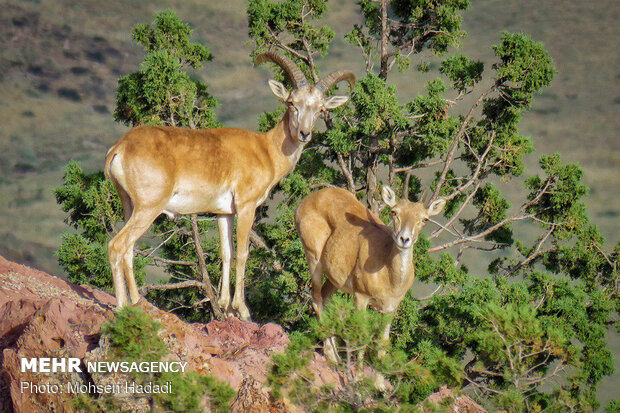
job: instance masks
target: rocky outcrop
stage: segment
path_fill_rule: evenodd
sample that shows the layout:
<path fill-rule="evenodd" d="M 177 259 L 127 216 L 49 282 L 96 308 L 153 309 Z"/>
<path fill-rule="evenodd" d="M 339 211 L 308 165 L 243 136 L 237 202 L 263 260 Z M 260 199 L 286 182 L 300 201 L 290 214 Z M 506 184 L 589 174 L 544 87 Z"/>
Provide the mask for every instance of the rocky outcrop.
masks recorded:
<path fill-rule="evenodd" d="M 50 411 L 63 412 L 72 410 L 66 396 L 45 392 L 34 394 L 29 391 L 22 391 L 22 383 L 43 384 L 55 384 L 68 378 L 57 375 L 40 373 L 20 373 L 20 358 L 45 357 L 82 357 L 98 345 L 100 325 L 112 315 L 113 300 L 111 296 L 88 287 L 75 286 L 60 279 L 30 268 L 12 263 L 0 257 L 0 349 L 2 349 L 0 374 L 2 383 L 0 397 L 3 411 L 18 411 L 29 412 Z"/>
<path fill-rule="evenodd" d="M 78 286 L 47 274 L 0 258 L 0 412 L 75 412 L 71 399 L 73 395 L 65 393 L 38 392 L 21 388 L 23 382 L 38 385 L 51 385 L 70 382 L 104 384 L 109 378 L 81 373 L 60 373 L 50 374 L 21 372 L 19 359 L 38 357 L 76 357 L 86 361 L 105 359 L 105 347 L 99 333 L 102 324 L 113 317 L 115 299 L 111 295 L 87 286 Z M 200 373 L 209 374 L 230 384 L 239 393 L 231 406 L 231 412 L 283 412 L 298 411 L 294 407 L 271 398 L 265 385 L 271 357 L 274 353 L 283 351 L 290 341 L 280 325 L 270 324 L 260 325 L 231 318 L 206 324 L 184 322 L 174 315 L 160 310 L 143 299 L 138 305 L 162 326 L 159 335 L 169 348 L 169 358 L 186 361 L 189 368 Z M 332 384 L 338 386 L 342 378 L 330 368 L 322 355 L 315 352 L 309 368 L 315 371 L 315 385 Z M 442 389 L 428 400 L 443 405 L 447 396 L 454 399 L 453 407 L 459 412 L 485 412 L 466 396 L 456 396 L 447 389 Z M 136 411 L 144 410 L 149 406 L 135 406 Z"/>
<path fill-rule="evenodd" d="M 73 412 L 69 394 L 21 392 L 21 382 L 50 385 L 69 382 L 84 382 L 94 378 L 65 374 L 21 373 L 19 359 L 37 357 L 77 357 L 83 360 L 95 360 L 103 358 L 99 346 L 101 325 L 113 316 L 115 300 L 111 295 L 87 286 L 78 286 L 36 270 L 0 258 L 0 347 L 2 354 L 0 373 L 0 411 L 33 412 Z M 139 304 L 142 309 L 161 324 L 160 336 L 168 346 L 171 356 L 187 362 L 190 369 L 211 375 L 229 383 L 239 394 L 233 405 L 233 411 L 243 411 L 251 403 L 255 412 L 268 412 L 287 411 L 281 403 L 271 401 L 265 387 L 269 361 L 273 353 L 283 351 L 290 341 L 281 326 L 274 324 L 259 325 L 231 318 L 206 324 L 188 324 L 172 314 L 160 310 L 143 299 Z M 324 357 L 316 353 L 311 366 L 317 373 L 317 384 L 338 383 L 338 375 L 328 367 Z"/>

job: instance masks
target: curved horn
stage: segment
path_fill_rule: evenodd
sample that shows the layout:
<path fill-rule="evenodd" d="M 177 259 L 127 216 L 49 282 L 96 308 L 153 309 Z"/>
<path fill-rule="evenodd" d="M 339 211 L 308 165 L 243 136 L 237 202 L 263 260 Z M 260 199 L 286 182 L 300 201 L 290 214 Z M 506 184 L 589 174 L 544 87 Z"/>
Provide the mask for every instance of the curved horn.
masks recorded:
<path fill-rule="evenodd" d="M 308 82 L 305 76 L 301 70 L 292 60 L 287 57 L 275 52 L 266 52 L 257 56 L 254 61 L 254 65 L 255 67 L 267 61 L 271 61 L 281 67 L 285 72 L 289 79 L 292 83 L 294 88 L 298 89 L 307 86 Z"/>
<path fill-rule="evenodd" d="M 355 76 L 352 71 L 348 70 L 339 70 L 328 75 L 321 79 L 315 86 L 319 90 L 324 94 L 338 83 L 346 80 L 349 84 L 352 91 L 355 83 Z"/>

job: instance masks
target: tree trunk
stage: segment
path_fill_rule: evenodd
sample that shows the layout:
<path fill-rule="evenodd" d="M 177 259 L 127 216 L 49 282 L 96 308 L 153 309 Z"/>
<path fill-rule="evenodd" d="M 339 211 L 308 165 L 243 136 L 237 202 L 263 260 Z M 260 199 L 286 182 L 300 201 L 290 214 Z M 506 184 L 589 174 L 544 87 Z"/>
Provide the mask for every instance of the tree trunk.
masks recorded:
<path fill-rule="evenodd" d="M 388 17 L 387 12 L 388 0 L 381 0 L 380 10 L 381 16 L 381 27 L 380 50 L 381 57 L 380 62 L 380 71 L 379 76 L 382 80 L 386 80 L 388 75 L 389 67 L 389 57 L 387 48 L 388 46 L 388 34 L 387 23 Z"/>
<path fill-rule="evenodd" d="M 377 192 L 378 188 L 377 176 L 378 168 L 378 155 L 375 153 L 369 153 L 369 157 L 366 166 L 366 183 L 367 201 L 369 209 L 375 214 L 379 214 L 379 204 L 374 196 Z M 376 139 L 371 140 L 374 141 L 376 146 Z"/>

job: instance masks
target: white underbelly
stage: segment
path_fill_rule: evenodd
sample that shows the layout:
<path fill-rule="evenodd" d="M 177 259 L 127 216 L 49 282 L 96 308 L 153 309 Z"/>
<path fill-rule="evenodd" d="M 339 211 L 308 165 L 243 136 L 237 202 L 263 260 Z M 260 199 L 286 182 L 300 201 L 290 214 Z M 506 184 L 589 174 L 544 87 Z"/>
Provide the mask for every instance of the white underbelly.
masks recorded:
<path fill-rule="evenodd" d="M 274 185 L 270 185 L 266 190 L 261 198 L 257 201 L 256 205 L 257 207 L 261 205 L 267 198 L 268 197 L 273 186 Z"/>
<path fill-rule="evenodd" d="M 164 213 L 175 215 L 178 214 L 207 213 L 224 214 L 232 214 L 234 211 L 233 192 L 229 190 L 210 191 L 188 190 L 181 189 L 175 191 L 164 208 Z"/>

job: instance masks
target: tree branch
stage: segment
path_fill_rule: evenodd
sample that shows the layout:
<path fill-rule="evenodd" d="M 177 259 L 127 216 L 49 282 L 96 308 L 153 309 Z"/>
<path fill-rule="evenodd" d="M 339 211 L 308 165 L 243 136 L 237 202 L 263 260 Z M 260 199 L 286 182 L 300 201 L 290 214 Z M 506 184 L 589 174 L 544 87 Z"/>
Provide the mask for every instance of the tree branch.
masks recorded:
<path fill-rule="evenodd" d="M 139 250 L 135 252 L 142 256 L 167 265 L 176 265 L 191 266 L 195 266 L 197 263 L 193 261 L 189 261 L 173 260 L 160 257 L 156 256 L 152 256 L 148 254 L 144 251 Z"/>
<path fill-rule="evenodd" d="M 210 300 L 214 315 L 216 319 L 220 319 L 223 317 L 223 313 L 217 301 L 213 286 L 209 277 L 205 262 L 204 255 L 200 239 L 200 235 L 197 222 L 197 215 L 192 213 L 191 218 L 192 236 L 198 260 L 198 265 L 202 278 L 203 290 L 207 298 Z"/>
<path fill-rule="evenodd" d="M 436 247 L 431 248 L 427 251 L 432 252 L 439 251 L 457 245 L 467 242 L 475 241 L 491 233 L 500 228 L 508 223 L 532 218 L 535 214 L 529 214 L 507 218 L 494 225 L 483 231 L 475 235 L 461 238 Z"/>
<path fill-rule="evenodd" d="M 264 249 L 269 252 L 275 257 L 277 257 L 276 252 L 272 250 L 260 236 L 252 228 L 250 231 L 250 242 L 254 244 L 258 248 Z M 276 271 L 282 271 L 282 263 L 278 260 L 273 260 L 273 266 Z"/>
<path fill-rule="evenodd" d="M 437 165 L 442 163 L 445 161 L 441 160 L 436 160 L 438 161 L 434 161 L 425 163 L 421 163 L 405 167 L 397 168 L 396 167 L 393 172 L 398 173 L 410 171 L 414 169 L 419 169 Z"/>
<path fill-rule="evenodd" d="M 441 234 L 444 230 L 452 225 L 460 215 L 465 208 L 471 201 L 475 195 L 481 184 L 480 182 L 477 182 L 475 187 L 471 193 L 467 197 L 458 210 L 451 218 L 442 228 L 435 231 L 430 235 L 429 239 L 435 238 Z"/>
<path fill-rule="evenodd" d="M 344 161 L 344 159 L 341 153 L 337 153 L 337 161 L 340 168 L 347 182 L 347 186 L 349 191 L 355 194 L 355 185 L 353 176 L 351 172 Z"/>
<path fill-rule="evenodd" d="M 306 60 L 309 66 L 311 75 L 315 84 L 319 81 L 319 78 L 315 66 L 313 58 L 313 54 L 311 50 L 307 40 L 305 36 L 301 36 L 302 44 L 307 55 L 307 59 Z M 303 26 L 305 18 L 309 12 L 304 14 L 305 5 L 303 5 L 301 13 L 301 21 Z"/>
<path fill-rule="evenodd" d="M 479 158 L 474 172 L 470 179 L 466 183 L 462 185 L 454 191 L 451 194 L 443 198 L 448 201 L 454 198 L 464 191 L 474 183 L 478 178 L 481 172 L 482 168 L 486 158 L 492 147 L 493 141 L 496 133 L 492 133 L 490 138 L 487 147 L 483 153 Z"/>
<path fill-rule="evenodd" d="M 538 241 L 534 249 L 530 255 L 524 260 L 519 263 L 508 269 L 507 274 L 513 274 L 523 267 L 529 264 L 536 259 L 541 256 L 553 250 L 555 248 L 550 248 L 543 250 L 540 249 L 544 243 L 555 230 L 555 226 L 552 226 Z"/>
<path fill-rule="evenodd" d="M 150 284 L 144 285 L 140 287 L 140 293 L 144 294 L 151 290 L 160 291 L 164 291 L 178 289 L 188 288 L 195 287 L 204 290 L 204 285 L 200 281 L 196 280 L 188 280 L 182 282 L 167 284 Z"/>
<path fill-rule="evenodd" d="M 433 292 L 423 297 L 419 298 L 414 298 L 415 301 L 426 301 L 433 297 L 434 295 L 442 289 L 442 285 L 439 285 Z"/>
<path fill-rule="evenodd" d="M 388 42 L 388 37 L 387 22 L 388 18 L 387 7 L 387 0 L 381 0 L 380 7 L 381 30 L 380 37 L 380 69 L 379 78 L 386 81 L 389 70 L 389 54 L 387 50 Z"/>
<path fill-rule="evenodd" d="M 442 171 L 434 192 L 429 202 L 433 202 L 438 196 L 451 164 L 454 159 L 458 144 L 470 121 L 474 114 L 476 108 L 492 93 L 499 87 L 500 81 L 498 79 L 491 88 L 486 91 L 474 102 L 453 139 L 450 147 L 445 159 L 444 167 Z"/>
<path fill-rule="evenodd" d="M 306 57 L 302 54 L 283 43 L 273 31 L 269 26 L 268 29 L 273 39 L 277 46 L 287 51 L 293 55 L 294 56 L 304 61 L 308 62 L 308 58 Z"/>

